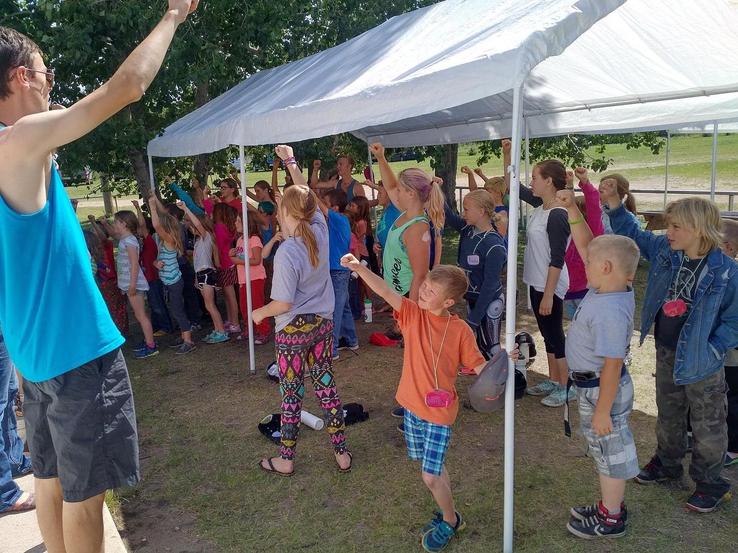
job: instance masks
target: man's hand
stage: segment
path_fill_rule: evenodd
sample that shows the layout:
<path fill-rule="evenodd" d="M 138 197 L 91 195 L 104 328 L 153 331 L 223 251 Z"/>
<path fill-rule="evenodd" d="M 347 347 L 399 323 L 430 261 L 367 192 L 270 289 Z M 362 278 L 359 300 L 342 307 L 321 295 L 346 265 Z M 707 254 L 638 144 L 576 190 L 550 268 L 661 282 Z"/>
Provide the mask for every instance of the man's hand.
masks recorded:
<path fill-rule="evenodd" d="M 611 433 L 613 429 L 612 421 L 609 413 L 602 410 L 596 407 L 592 419 L 592 426 L 595 432 L 599 436 L 605 436 Z"/>
<path fill-rule="evenodd" d="M 199 0 L 169 0 L 169 11 L 175 15 L 175 20 L 180 24 L 184 22 L 189 14 L 195 11 L 199 3 Z"/>
<path fill-rule="evenodd" d="M 380 143 L 372 143 L 369 147 L 370 152 L 372 153 L 377 160 L 383 159 L 385 156 L 385 150 L 384 146 Z"/>
<path fill-rule="evenodd" d="M 275 152 L 278 157 L 283 161 L 288 159 L 294 156 L 292 147 L 287 145 L 279 145 L 275 147 Z"/>

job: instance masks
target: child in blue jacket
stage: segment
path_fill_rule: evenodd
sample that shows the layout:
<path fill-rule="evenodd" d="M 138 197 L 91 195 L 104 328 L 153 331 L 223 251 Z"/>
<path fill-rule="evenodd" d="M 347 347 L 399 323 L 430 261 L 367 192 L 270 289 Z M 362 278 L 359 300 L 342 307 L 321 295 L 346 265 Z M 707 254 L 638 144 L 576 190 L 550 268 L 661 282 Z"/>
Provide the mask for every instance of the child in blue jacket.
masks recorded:
<path fill-rule="evenodd" d="M 731 484 L 720 476 L 727 447 L 725 360 L 726 353 L 738 344 L 738 265 L 719 250 L 722 243 L 720 213 L 714 202 L 698 197 L 689 197 L 670 203 L 665 211 L 668 226 L 665 236 L 641 230 L 639 224 L 627 214 L 613 185 L 601 186 L 601 192 L 608 205 L 613 232 L 633 238 L 650 265 L 641 319 L 641 344 L 653 324 L 656 347 L 657 451 L 635 479 L 637 483 L 648 484 L 680 478 L 683 472 L 682 461 L 687 449 L 687 418 L 689 412 L 694 442 L 689 472 L 697 487 L 685 506 L 696 512 L 712 512 L 728 495 Z"/>

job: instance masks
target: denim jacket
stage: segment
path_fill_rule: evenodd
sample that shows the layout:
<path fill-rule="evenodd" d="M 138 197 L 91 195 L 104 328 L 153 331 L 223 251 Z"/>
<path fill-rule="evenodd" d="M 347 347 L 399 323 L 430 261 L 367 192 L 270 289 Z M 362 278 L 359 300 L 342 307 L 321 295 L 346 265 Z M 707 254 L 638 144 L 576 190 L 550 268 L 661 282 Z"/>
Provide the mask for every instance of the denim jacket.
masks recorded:
<path fill-rule="evenodd" d="M 678 340 L 674 370 L 674 382 L 678 385 L 685 385 L 700 381 L 721 370 L 728 350 L 738 345 L 738 265 L 716 248 L 708 254 L 706 268 L 701 273 L 690 310 Z M 615 233 L 629 237 L 637 243 L 641 253 L 650 263 L 647 285 L 641 317 L 641 345 L 653 325 L 657 314 L 668 294 L 669 288 L 679 268 L 684 252 L 672 250 L 665 236 L 641 230 L 639 223 L 622 206 L 609 212 L 610 222 Z"/>

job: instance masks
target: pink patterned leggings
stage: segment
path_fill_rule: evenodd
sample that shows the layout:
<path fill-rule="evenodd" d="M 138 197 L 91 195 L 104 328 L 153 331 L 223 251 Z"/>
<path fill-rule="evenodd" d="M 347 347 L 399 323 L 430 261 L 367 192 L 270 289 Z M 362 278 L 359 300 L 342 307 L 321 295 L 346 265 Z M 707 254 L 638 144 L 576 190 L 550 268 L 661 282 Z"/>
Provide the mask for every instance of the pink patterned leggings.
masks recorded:
<path fill-rule="evenodd" d="M 332 368 L 333 322 L 313 314 L 306 314 L 297 316 L 275 335 L 276 354 L 280 380 L 280 390 L 282 395 L 281 414 L 281 440 L 280 455 L 283 459 L 294 460 L 305 388 L 304 383 L 305 373 L 309 372 L 316 396 L 321 406 L 331 442 L 337 454 L 341 454 L 347 451 L 344 429 L 344 418 L 342 405 L 335 384 Z"/>

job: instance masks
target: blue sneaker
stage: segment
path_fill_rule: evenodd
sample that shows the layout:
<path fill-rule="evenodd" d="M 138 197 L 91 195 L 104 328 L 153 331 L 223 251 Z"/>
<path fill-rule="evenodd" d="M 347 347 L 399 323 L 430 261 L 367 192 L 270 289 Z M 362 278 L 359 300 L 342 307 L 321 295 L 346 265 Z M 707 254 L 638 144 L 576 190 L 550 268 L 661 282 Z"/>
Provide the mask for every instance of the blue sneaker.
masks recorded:
<path fill-rule="evenodd" d="M 134 352 L 134 357 L 137 359 L 142 359 L 158 355 L 160 351 L 156 345 L 152 348 L 146 346 L 142 349 Z"/>
<path fill-rule="evenodd" d="M 427 533 L 435 529 L 440 523 L 443 519 L 443 513 L 439 511 L 435 511 L 433 519 L 421 529 L 421 536 L 423 536 Z M 454 527 L 455 532 L 458 533 L 466 527 L 466 524 L 459 512 L 455 511 L 457 519 L 456 525 Z"/>
<path fill-rule="evenodd" d="M 421 541 L 422 546 L 424 550 L 433 553 L 442 551 L 448 544 L 451 539 L 455 536 L 456 532 L 453 527 L 446 522 L 442 520 L 436 527 L 424 535 Z"/>
<path fill-rule="evenodd" d="M 203 342 L 210 344 L 214 344 L 226 342 L 230 340 L 229 335 L 224 332 L 218 332 L 214 330 L 204 338 Z"/>
<path fill-rule="evenodd" d="M 145 350 L 146 348 L 147 350 L 147 345 L 145 341 L 142 341 L 139 345 L 133 348 L 132 350 L 134 354 Z"/>

